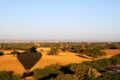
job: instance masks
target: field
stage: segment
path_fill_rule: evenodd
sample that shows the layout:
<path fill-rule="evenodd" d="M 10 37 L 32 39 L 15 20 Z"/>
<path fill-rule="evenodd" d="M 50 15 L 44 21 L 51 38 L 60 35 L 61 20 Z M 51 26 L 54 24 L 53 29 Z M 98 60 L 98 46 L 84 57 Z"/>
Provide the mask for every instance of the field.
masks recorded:
<path fill-rule="evenodd" d="M 47 54 L 50 49 L 51 48 L 40 48 L 36 49 L 40 52 L 41 52 L 42 56 L 42 58 L 35 64 L 31 70 L 38 68 L 44 68 L 44 67 L 49 65 L 52 64 L 60 64 L 64 65 L 72 63 L 80 63 L 84 61 L 90 61 L 92 60 L 88 58 L 84 58 L 76 55 L 75 53 L 71 52 L 61 52 L 57 55 L 47 55 Z M 22 65 L 18 60 L 16 56 L 10 55 L 3 55 L 5 56 L 0 56 L 0 71 L 2 70 L 13 71 L 17 74 L 22 74 L 25 70 Z M 107 53 L 107 56 L 105 57 L 110 58 L 112 56 L 113 56 L 120 53 L 120 50 L 116 49 L 116 50 L 105 49 L 107 50 L 103 50 Z M 9 51 L 7 50 L 6 52 L 5 50 L 2 52 L 6 53 L 11 52 L 11 50 Z"/>

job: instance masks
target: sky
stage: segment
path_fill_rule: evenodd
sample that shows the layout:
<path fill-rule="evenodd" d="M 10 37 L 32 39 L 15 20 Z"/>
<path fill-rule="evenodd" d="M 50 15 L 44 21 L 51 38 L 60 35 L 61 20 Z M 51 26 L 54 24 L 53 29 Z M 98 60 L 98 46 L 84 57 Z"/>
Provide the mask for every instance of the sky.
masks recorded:
<path fill-rule="evenodd" d="M 67 41 L 120 41 L 120 0 L 0 0 L 0 41 L 1 39 L 30 40 L 48 40 Z"/>

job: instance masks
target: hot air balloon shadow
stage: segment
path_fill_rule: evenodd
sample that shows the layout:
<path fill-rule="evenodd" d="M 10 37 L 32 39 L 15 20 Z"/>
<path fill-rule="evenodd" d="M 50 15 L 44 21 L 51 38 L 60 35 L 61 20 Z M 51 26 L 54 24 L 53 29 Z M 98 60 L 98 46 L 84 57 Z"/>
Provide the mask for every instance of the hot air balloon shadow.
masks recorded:
<path fill-rule="evenodd" d="M 19 55 L 18 53 L 17 58 L 19 61 L 23 66 L 25 70 L 29 70 L 42 58 L 42 54 L 40 53 L 33 53 L 29 52 L 25 52 L 20 54 Z"/>

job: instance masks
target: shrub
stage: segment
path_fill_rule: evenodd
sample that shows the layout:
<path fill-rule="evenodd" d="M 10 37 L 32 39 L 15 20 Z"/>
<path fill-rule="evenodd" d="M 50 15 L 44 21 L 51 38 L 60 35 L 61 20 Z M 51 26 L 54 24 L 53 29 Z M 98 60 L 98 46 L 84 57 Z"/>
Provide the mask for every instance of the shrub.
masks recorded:
<path fill-rule="evenodd" d="M 20 52 L 16 51 L 12 51 L 11 54 L 14 55 L 20 54 Z"/>
<path fill-rule="evenodd" d="M 81 45 L 77 45 L 75 46 L 71 46 L 69 50 L 71 52 L 79 53 L 83 53 L 85 51 L 85 47 Z"/>
<path fill-rule="evenodd" d="M 116 65 L 120 64 L 120 55 L 117 55 L 110 58 L 110 60 L 112 65 Z"/>
<path fill-rule="evenodd" d="M 99 71 L 105 70 L 104 69 L 104 68 L 110 65 L 111 65 L 111 63 L 109 59 L 106 58 L 102 59 L 95 61 L 86 61 L 81 64 L 85 64 L 88 65 L 98 70 Z"/>
<path fill-rule="evenodd" d="M 51 78 L 50 80 L 79 80 L 78 76 L 77 75 L 67 74 L 61 74 L 63 75 L 59 75 L 55 78 Z"/>
<path fill-rule="evenodd" d="M 70 64 L 70 70 L 74 72 L 79 78 L 79 79 L 83 79 L 85 75 L 86 76 L 91 77 L 95 77 L 98 72 L 97 71 L 97 70 L 87 65 L 83 64 Z"/>
<path fill-rule="evenodd" d="M 50 50 L 50 52 L 48 52 L 48 55 L 57 55 L 59 52 L 59 48 L 57 47 L 52 47 Z"/>
<path fill-rule="evenodd" d="M 0 80 L 22 80 L 19 76 L 15 76 L 10 72 L 4 71 L 0 71 Z"/>
<path fill-rule="evenodd" d="M 36 79 L 41 79 L 46 80 L 51 78 L 52 77 L 57 76 L 57 75 L 62 73 L 59 69 L 62 67 L 58 64 L 55 64 L 53 65 L 48 66 L 43 69 L 37 69 L 33 70 L 34 75 Z"/>
<path fill-rule="evenodd" d="M 116 45 L 112 43 L 113 44 L 110 44 L 108 45 L 109 49 L 118 49 L 117 45 Z"/>
<path fill-rule="evenodd" d="M 90 56 L 91 57 L 95 58 L 106 55 L 106 53 L 102 51 L 98 48 L 94 47 L 90 47 L 85 50 L 86 55 Z"/>
<path fill-rule="evenodd" d="M 120 73 L 106 73 L 101 76 L 95 79 L 96 80 L 120 80 Z"/>
<path fill-rule="evenodd" d="M 101 71 L 102 69 L 102 65 L 101 67 L 98 63 L 94 62 L 86 61 L 81 64 L 85 64 L 94 68 L 98 70 L 96 71 Z"/>
<path fill-rule="evenodd" d="M 97 60 L 96 63 L 98 63 L 102 68 L 103 66 L 103 68 L 108 66 L 112 64 L 111 63 L 109 59 L 105 58 L 103 59 Z"/>
<path fill-rule="evenodd" d="M 37 53 L 36 47 L 31 47 L 30 50 L 30 52 Z"/>

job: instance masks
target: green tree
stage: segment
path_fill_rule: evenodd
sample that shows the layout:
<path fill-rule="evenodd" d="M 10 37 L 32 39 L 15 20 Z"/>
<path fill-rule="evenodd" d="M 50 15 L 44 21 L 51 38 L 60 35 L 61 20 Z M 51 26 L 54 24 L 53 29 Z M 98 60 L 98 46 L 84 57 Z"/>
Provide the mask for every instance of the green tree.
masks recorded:
<path fill-rule="evenodd" d="M 116 55 L 110 58 L 109 60 L 110 60 L 112 65 L 116 65 L 120 64 L 120 54 L 118 55 Z"/>
<path fill-rule="evenodd" d="M 105 56 L 107 54 L 99 49 L 100 48 L 94 47 L 90 47 L 85 50 L 85 54 L 91 57 L 96 58 L 101 56 Z"/>
<path fill-rule="evenodd" d="M 30 52 L 37 53 L 36 46 L 35 48 L 34 46 L 30 48 Z"/>
<path fill-rule="evenodd" d="M 48 55 L 57 55 L 59 52 L 59 47 L 57 47 L 53 46 L 52 48 L 51 46 L 50 52 L 49 50 Z"/>
<path fill-rule="evenodd" d="M 103 68 L 107 68 L 106 67 L 111 65 L 111 61 L 109 59 L 105 58 L 104 59 L 100 59 L 95 61 L 86 61 L 81 64 L 85 64 L 90 66 L 96 69 L 98 70 L 96 71 L 101 71 L 105 69 Z"/>
<path fill-rule="evenodd" d="M 34 75 L 37 80 L 41 79 L 44 80 L 48 80 L 52 77 L 56 75 L 63 73 L 60 71 L 61 65 L 57 64 L 53 64 L 55 65 L 51 65 L 46 67 L 42 69 L 38 69 L 40 68 L 33 70 Z"/>
<path fill-rule="evenodd" d="M 93 77 L 95 77 L 98 72 L 97 71 L 97 70 L 87 65 L 83 64 L 70 64 L 70 70 L 74 72 L 79 78 L 80 80 L 84 79 L 84 76 Z"/>

